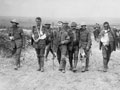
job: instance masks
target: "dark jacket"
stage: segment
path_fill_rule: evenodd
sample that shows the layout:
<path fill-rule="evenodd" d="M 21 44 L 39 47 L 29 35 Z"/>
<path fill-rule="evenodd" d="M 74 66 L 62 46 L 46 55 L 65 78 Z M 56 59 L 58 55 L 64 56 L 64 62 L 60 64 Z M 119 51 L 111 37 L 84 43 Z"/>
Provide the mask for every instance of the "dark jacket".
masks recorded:
<path fill-rule="evenodd" d="M 46 40 L 46 45 L 51 44 L 53 40 L 53 35 L 52 28 L 48 29 L 45 29 L 46 37 L 47 35 Z"/>
<path fill-rule="evenodd" d="M 109 44 L 111 48 L 111 51 L 115 51 L 116 49 L 116 34 L 115 33 L 111 28 L 108 32 L 109 40 Z M 102 30 L 99 35 L 99 39 L 101 39 L 101 37 L 104 33 L 104 31 Z M 101 51 L 101 48 L 103 45 L 101 41 L 100 40 L 100 44 L 99 47 Z"/>
<path fill-rule="evenodd" d="M 70 38 L 70 41 L 68 45 L 68 49 L 71 50 L 75 47 L 73 46 L 78 46 L 79 48 L 79 38 L 80 34 L 78 29 L 70 29 L 68 33 Z"/>

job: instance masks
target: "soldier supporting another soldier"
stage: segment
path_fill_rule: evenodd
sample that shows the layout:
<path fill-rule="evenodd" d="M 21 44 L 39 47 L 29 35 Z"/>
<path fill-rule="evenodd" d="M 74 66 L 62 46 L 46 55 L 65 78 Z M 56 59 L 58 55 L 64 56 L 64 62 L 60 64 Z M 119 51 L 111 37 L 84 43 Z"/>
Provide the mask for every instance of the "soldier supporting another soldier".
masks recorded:
<path fill-rule="evenodd" d="M 58 41 L 59 43 L 57 51 L 57 56 L 59 64 L 59 71 L 63 71 L 61 72 L 65 73 L 66 61 L 67 49 L 67 45 L 69 42 L 70 38 L 67 31 L 68 31 L 68 26 L 67 28 L 68 23 L 63 23 L 63 27 L 62 27 L 61 31 L 59 31 Z"/>
<path fill-rule="evenodd" d="M 38 71 L 44 72 L 44 56 L 46 44 L 46 35 L 44 30 L 42 26 L 42 21 L 40 17 L 38 17 L 34 20 L 36 20 L 36 26 L 33 26 L 32 33 L 32 39 L 31 37 L 32 41 L 31 39 L 32 43 L 31 43 L 35 49 L 37 55 L 39 67 Z"/>
<path fill-rule="evenodd" d="M 82 72 L 88 71 L 89 63 L 90 50 L 92 43 L 91 39 L 91 35 L 89 31 L 87 30 L 86 25 L 85 23 L 81 23 L 80 33 L 79 42 L 79 48 L 81 49 L 82 48 L 84 50 L 86 58 L 85 64 L 82 64 Z M 82 63 L 84 63 L 83 61 Z"/>
<path fill-rule="evenodd" d="M 53 58 L 54 60 L 56 56 L 53 50 L 53 33 L 51 28 L 50 27 L 51 24 L 45 24 L 45 31 L 47 35 L 46 41 L 46 45 L 45 56 L 46 62 L 47 60 L 47 59 L 49 52 L 51 52 L 53 56 Z"/>
<path fill-rule="evenodd" d="M 104 22 L 103 26 L 104 28 L 100 33 L 99 37 L 100 39 L 100 49 L 102 49 L 103 61 L 103 71 L 106 72 L 107 72 L 109 60 L 110 60 L 111 53 L 116 50 L 116 37 L 114 32 L 110 27 L 108 22 Z"/>
<path fill-rule="evenodd" d="M 25 44 L 24 46 L 25 43 L 23 30 L 19 27 L 18 26 L 19 23 L 15 20 L 15 19 L 11 21 L 12 25 L 12 26 L 9 31 L 9 36 L 12 43 L 13 50 L 13 54 L 15 54 L 16 64 L 15 62 L 16 65 L 14 69 L 17 70 L 18 70 L 19 67 L 20 69 L 20 57 L 22 48 L 24 48 Z"/>
<path fill-rule="evenodd" d="M 70 70 L 73 70 L 74 72 L 78 69 L 76 69 L 78 61 L 79 45 L 79 31 L 80 30 L 76 29 L 77 25 L 76 22 L 72 22 L 71 25 L 71 29 L 69 30 L 70 42 L 68 45 L 68 50 L 69 60 L 70 66 Z M 73 56 L 74 58 L 74 64 L 73 61 Z"/>

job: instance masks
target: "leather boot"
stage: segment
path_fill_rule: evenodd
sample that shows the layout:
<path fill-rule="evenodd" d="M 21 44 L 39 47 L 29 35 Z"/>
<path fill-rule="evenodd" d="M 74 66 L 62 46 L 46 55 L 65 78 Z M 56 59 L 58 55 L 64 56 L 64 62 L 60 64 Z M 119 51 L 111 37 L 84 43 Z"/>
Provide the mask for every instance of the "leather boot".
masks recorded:
<path fill-rule="evenodd" d="M 39 56 L 38 57 L 38 63 L 39 67 L 37 71 L 41 71 L 41 63 L 40 65 L 41 60 Z"/>
<path fill-rule="evenodd" d="M 65 58 L 62 58 L 61 63 L 60 61 L 60 66 L 59 70 L 61 70 L 64 74 L 65 72 L 66 61 Z"/>
<path fill-rule="evenodd" d="M 72 72 L 73 69 L 72 60 L 69 59 L 70 67 L 69 71 L 70 69 Z"/>
<path fill-rule="evenodd" d="M 86 62 L 85 71 L 88 71 L 89 63 L 89 58 L 86 58 Z"/>
<path fill-rule="evenodd" d="M 84 58 L 83 57 L 81 62 L 82 64 L 82 72 L 86 72 L 85 71 L 86 59 Z"/>
<path fill-rule="evenodd" d="M 103 72 L 107 72 L 107 59 L 104 58 L 103 63 Z"/>
<path fill-rule="evenodd" d="M 77 67 L 78 60 L 76 60 L 78 59 L 74 60 L 74 65 L 73 72 L 76 72 L 77 70 L 76 66 Z"/>

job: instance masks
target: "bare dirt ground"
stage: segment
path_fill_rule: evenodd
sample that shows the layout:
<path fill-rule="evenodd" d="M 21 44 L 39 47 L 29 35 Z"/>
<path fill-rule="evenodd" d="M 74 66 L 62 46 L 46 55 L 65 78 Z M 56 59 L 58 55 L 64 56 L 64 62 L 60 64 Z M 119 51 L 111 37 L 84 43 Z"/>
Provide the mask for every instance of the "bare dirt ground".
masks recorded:
<path fill-rule="evenodd" d="M 98 43 L 97 43 L 93 40 L 92 52 L 92 56 L 90 58 L 90 67 L 88 72 L 82 73 L 81 72 L 81 63 L 79 59 L 78 67 L 78 71 L 75 73 L 69 71 L 69 64 L 67 59 L 67 66 L 66 73 L 64 74 L 58 71 L 58 63 L 56 58 L 55 63 L 55 68 L 53 71 L 53 65 L 51 57 L 51 55 L 49 55 L 49 61 L 45 62 L 45 72 L 43 73 L 37 71 L 38 67 L 37 60 L 35 52 L 33 48 L 29 49 L 24 52 L 23 53 L 23 57 L 21 58 L 22 66 L 18 71 L 16 71 L 12 68 L 14 68 L 14 59 L 12 58 L 0 58 L 0 90 L 120 90 L 120 52 L 118 49 L 117 51 L 112 53 L 111 59 L 109 65 L 109 69 L 107 73 L 102 72 L 102 68 L 103 62 L 101 52 L 99 49 Z M 24 61 L 23 59 L 24 56 Z"/>

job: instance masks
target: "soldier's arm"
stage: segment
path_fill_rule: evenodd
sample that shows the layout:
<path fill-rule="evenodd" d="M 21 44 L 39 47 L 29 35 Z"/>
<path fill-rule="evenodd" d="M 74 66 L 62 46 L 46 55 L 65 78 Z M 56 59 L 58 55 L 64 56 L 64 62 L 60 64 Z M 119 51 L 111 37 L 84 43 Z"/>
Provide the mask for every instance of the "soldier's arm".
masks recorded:
<path fill-rule="evenodd" d="M 88 40 L 87 47 L 88 49 L 91 48 L 92 43 L 91 34 L 92 33 L 88 32 Z"/>
<path fill-rule="evenodd" d="M 70 37 L 68 33 L 66 33 L 65 38 L 65 40 L 60 43 L 62 44 L 68 44 L 70 41 Z"/>
<path fill-rule="evenodd" d="M 114 41 L 114 45 L 116 49 L 117 46 L 117 38 L 116 31 L 112 29 L 111 28 L 111 33 L 113 37 Z"/>

